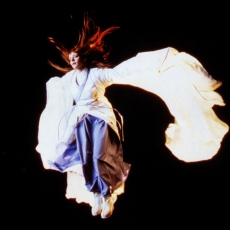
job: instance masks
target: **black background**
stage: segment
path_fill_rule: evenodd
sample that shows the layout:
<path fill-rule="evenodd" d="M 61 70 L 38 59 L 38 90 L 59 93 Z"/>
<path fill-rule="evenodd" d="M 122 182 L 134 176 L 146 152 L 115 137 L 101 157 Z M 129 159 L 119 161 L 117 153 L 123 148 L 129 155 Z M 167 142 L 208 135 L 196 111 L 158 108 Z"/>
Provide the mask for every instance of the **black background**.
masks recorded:
<path fill-rule="evenodd" d="M 47 59 L 62 64 L 58 53 L 46 38 L 51 36 L 61 41 L 69 48 L 76 43 L 85 11 L 91 12 L 93 20 L 104 29 L 114 25 L 122 27 L 104 40 L 111 49 L 110 59 L 115 65 L 141 52 L 160 49 L 170 46 L 195 56 L 204 66 L 213 77 L 223 82 L 222 86 L 217 90 L 223 97 L 227 105 L 223 107 L 214 107 L 215 111 L 222 120 L 230 125 L 229 64 L 229 18 L 226 5 L 220 3 L 204 5 L 192 2 L 177 3 L 146 3 L 142 1 L 129 3 L 105 2 L 106 3 L 67 1 L 40 4 L 37 0 L 30 3 L 15 3 L 3 9 L 2 48 L 3 53 L 1 82 L 2 114 L 1 160 L 1 214 L 3 229 L 7 229 L 14 225 L 19 229 L 59 229 L 78 228 L 111 229 L 136 227 L 146 229 L 180 228 L 184 229 L 193 226 L 198 228 L 216 226 L 220 229 L 226 229 L 229 224 L 229 133 L 225 136 L 218 154 L 212 160 L 189 164 L 177 160 L 164 145 L 165 140 L 164 131 L 173 118 L 164 104 L 159 98 L 139 89 L 126 86 L 110 86 L 106 93 L 113 106 L 123 114 L 125 121 L 125 136 L 124 149 L 125 161 L 132 164 L 132 169 L 126 185 L 126 193 L 118 197 L 113 215 L 104 221 L 97 217 L 92 217 L 90 207 L 65 198 L 66 175 L 54 171 L 44 170 L 39 155 L 35 150 L 37 142 L 38 120 L 46 102 L 45 83 L 50 77 L 62 75 L 47 64 Z"/>

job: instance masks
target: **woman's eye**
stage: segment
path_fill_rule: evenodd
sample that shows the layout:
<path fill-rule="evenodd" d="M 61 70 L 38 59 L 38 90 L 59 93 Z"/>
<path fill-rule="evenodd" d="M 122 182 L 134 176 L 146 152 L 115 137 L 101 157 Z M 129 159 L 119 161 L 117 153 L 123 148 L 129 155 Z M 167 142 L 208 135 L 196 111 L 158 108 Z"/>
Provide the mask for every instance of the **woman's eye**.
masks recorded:
<path fill-rule="evenodd" d="M 70 61 L 74 59 L 79 57 L 77 54 L 76 56 L 72 56 L 69 60 Z"/>

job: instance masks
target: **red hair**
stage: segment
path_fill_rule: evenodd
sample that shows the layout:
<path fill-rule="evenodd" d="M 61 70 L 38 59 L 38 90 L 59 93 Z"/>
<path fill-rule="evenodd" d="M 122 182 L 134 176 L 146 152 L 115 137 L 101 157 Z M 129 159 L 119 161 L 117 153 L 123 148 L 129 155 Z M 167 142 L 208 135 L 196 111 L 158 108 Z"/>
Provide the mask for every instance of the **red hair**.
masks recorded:
<path fill-rule="evenodd" d="M 109 28 L 104 31 L 101 31 L 100 27 L 96 26 L 92 19 L 85 14 L 83 27 L 81 33 L 80 33 L 78 42 L 72 49 L 68 50 L 60 43 L 56 41 L 52 38 L 48 38 L 51 43 L 53 43 L 60 53 L 63 59 L 67 64 L 68 67 L 64 68 L 57 65 L 48 60 L 49 64 L 60 71 L 65 73 L 70 71 L 72 68 L 69 62 L 69 53 L 73 52 L 77 53 L 79 57 L 78 65 L 78 69 L 82 70 L 86 68 L 92 68 L 96 67 L 103 68 L 109 67 L 110 65 L 107 60 L 110 52 L 105 50 L 105 49 L 103 40 L 104 36 L 110 33 L 114 30 L 120 28 L 114 26 Z"/>

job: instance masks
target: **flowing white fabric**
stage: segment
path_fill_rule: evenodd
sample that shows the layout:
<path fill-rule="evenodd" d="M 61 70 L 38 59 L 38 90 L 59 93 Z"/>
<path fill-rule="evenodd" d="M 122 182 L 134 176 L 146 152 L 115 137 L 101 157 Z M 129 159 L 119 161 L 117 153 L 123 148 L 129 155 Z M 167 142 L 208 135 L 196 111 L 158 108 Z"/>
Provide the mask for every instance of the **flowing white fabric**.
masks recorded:
<path fill-rule="evenodd" d="M 83 71 L 78 75 L 75 70 L 71 71 L 61 78 L 56 77 L 50 79 L 47 83 L 47 104 L 40 118 L 38 139 L 39 143 L 36 149 L 41 155 L 45 169 L 53 169 L 48 162 L 54 162 L 57 157 L 64 152 L 67 146 L 72 140 L 76 125 L 85 113 L 98 117 L 104 120 L 118 133 L 116 125 L 116 121 L 111 105 L 104 96 L 105 88 L 112 84 L 128 84 L 148 91 L 158 96 L 164 101 L 170 112 L 175 118 L 175 122 L 169 125 L 165 132 L 166 136 L 166 145 L 175 157 L 186 162 L 192 162 L 211 159 L 218 151 L 223 137 L 228 131 L 228 125 L 226 124 L 217 117 L 212 108 L 215 105 L 223 106 L 224 104 L 222 97 L 213 91 L 221 85 L 221 83 L 213 79 L 196 59 L 188 54 L 179 52 L 171 47 L 157 51 L 140 53 L 135 57 L 123 62 L 112 69 L 100 69 L 96 68 L 90 69 L 88 79 L 80 99 L 74 107 L 73 101 L 77 94 L 80 84 L 86 75 L 87 71 Z M 85 198 L 84 188 L 81 197 L 76 184 L 82 184 L 84 179 L 76 167 L 68 168 L 68 184 L 66 197 L 71 198 L 76 198 L 78 202 L 84 201 L 90 204 L 92 197 Z M 72 179 L 78 176 L 78 180 Z M 123 192 L 122 188 L 118 193 Z"/>
<path fill-rule="evenodd" d="M 210 76 L 197 59 L 184 52 L 180 53 L 173 48 L 169 48 L 166 56 L 160 55 L 166 51 L 166 49 L 154 52 L 140 53 L 135 57 L 121 64 L 115 68 L 118 74 L 124 76 L 129 84 L 139 87 L 157 95 L 165 102 L 170 112 L 175 118 L 174 124 L 170 124 L 165 132 L 166 136 L 166 145 L 177 158 L 186 162 L 192 162 L 211 159 L 218 151 L 223 137 L 228 131 L 228 125 L 223 122 L 217 117 L 212 108 L 215 105 L 225 105 L 221 96 L 217 93 L 213 91 L 220 86 L 221 82 L 217 81 Z"/>

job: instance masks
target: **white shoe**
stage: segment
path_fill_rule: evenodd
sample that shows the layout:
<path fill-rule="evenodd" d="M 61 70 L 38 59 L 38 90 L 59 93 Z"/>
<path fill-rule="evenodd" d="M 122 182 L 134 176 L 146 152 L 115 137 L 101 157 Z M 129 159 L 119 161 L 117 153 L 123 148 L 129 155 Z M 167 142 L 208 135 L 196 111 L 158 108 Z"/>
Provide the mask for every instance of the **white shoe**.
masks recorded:
<path fill-rule="evenodd" d="M 103 219 L 107 218 L 111 216 L 114 209 L 114 205 L 113 202 L 112 197 L 108 197 L 106 198 L 102 197 L 102 201 L 103 201 L 102 207 L 101 218 Z"/>
<path fill-rule="evenodd" d="M 95 216 L 100 214 L 102 210 L 102 198 L 100 193 L 94 193 L 94 204 L 92 208 L 92 215 Z"/>

